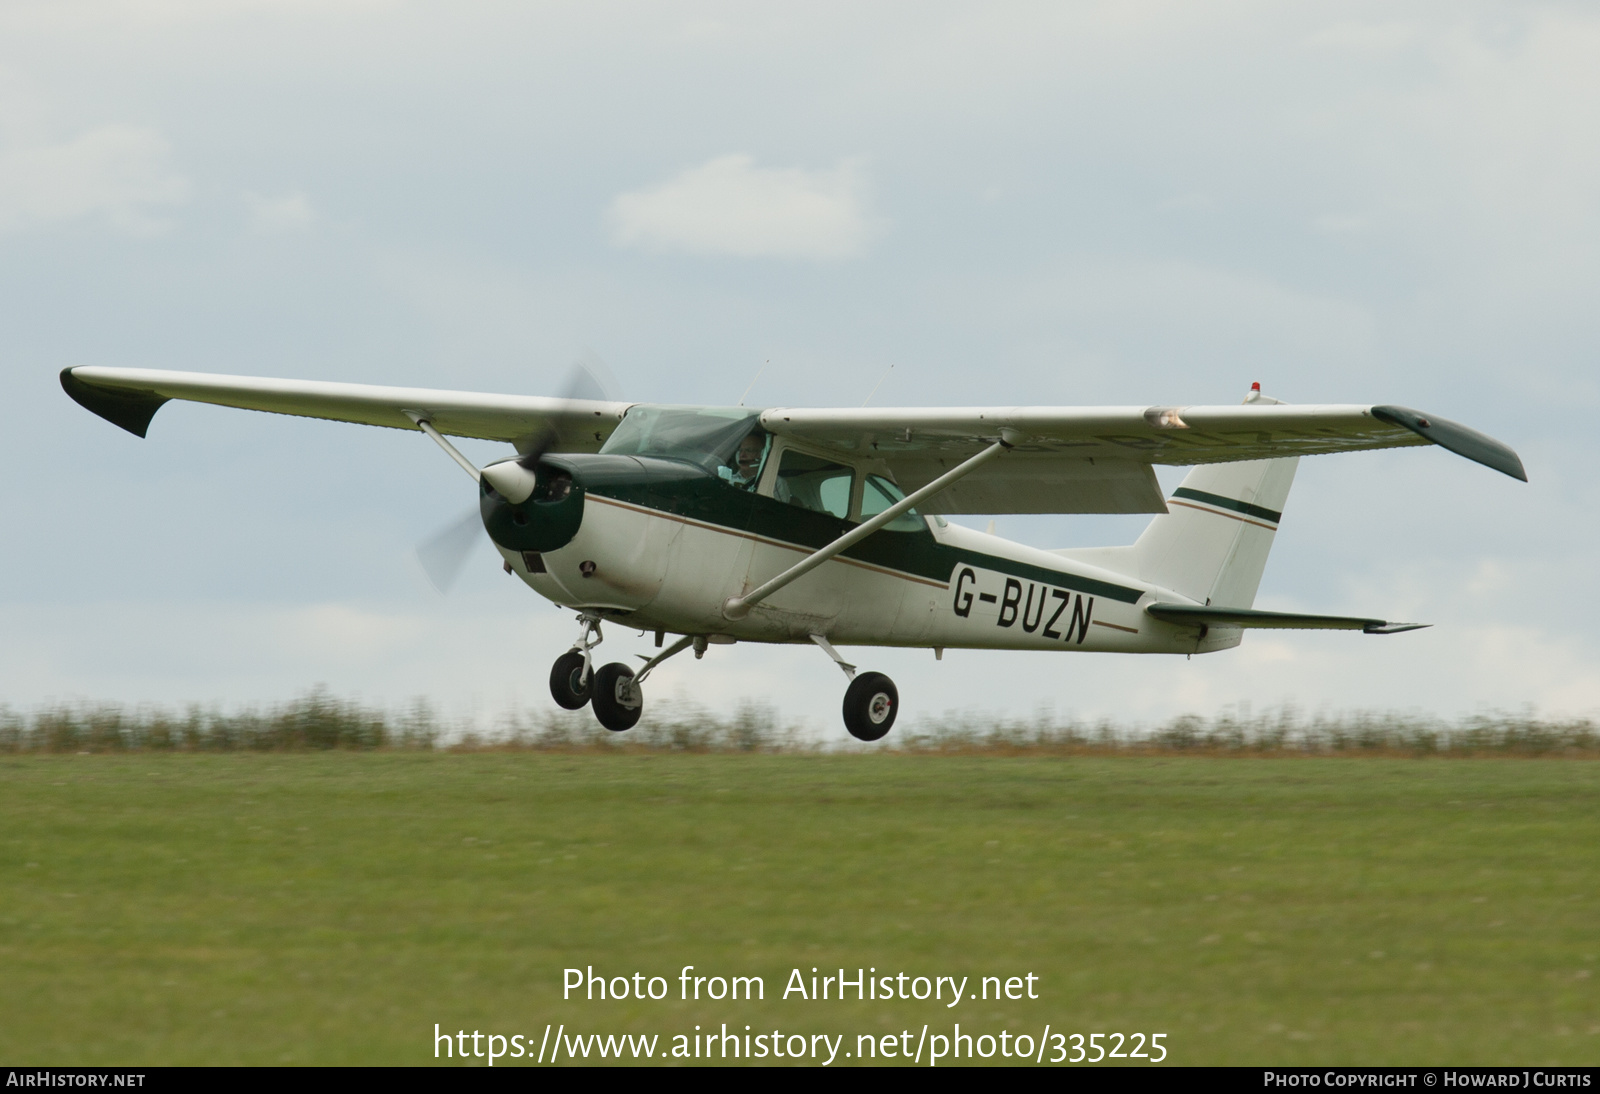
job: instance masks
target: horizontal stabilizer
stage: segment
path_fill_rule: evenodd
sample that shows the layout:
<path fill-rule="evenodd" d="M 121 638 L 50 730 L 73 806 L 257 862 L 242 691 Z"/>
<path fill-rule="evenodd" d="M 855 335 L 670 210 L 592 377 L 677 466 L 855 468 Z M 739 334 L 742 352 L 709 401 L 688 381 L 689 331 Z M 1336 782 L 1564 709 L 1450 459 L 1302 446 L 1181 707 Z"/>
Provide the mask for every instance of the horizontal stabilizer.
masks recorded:
<path fill-rule="evenodd" d="M 1296 613 L 1287 613 L 1235 608 L 1223 608 L 1156 603 L 1147 606 L 1146 613 L 1159 620 L 1180 625 L 1215 625 L 1262 629 L 1335 629 L 1360 630 L 1368 634 L 1389 634 L 1424 628 L 1431 624 L 1399 623 L 1377 619 Z"/>

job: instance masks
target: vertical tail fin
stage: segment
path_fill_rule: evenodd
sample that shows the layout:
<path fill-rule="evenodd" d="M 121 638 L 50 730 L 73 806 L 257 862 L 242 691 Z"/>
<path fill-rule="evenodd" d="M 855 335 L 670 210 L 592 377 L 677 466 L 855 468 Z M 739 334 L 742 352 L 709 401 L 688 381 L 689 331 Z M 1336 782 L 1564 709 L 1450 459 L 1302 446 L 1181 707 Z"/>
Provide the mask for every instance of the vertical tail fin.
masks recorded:
<path fill-rule="evenodd" d="M 1298 457 L 1197 466 L 1169 498 L 1169 513 L 1154 518 L 1132 548 L 1140 577 L 1202 603 L 1222 607 L 1251 608 L 1294 476 Z"/>

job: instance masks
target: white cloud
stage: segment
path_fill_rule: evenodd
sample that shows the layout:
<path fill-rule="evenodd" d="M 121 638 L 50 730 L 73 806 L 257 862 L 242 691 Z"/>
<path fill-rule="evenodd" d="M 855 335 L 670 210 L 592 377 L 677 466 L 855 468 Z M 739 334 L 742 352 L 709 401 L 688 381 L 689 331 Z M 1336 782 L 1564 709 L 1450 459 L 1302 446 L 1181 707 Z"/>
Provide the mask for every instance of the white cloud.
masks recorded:
<path fill-rule="evenodd" d="M 830 171 L 758 168 L 749 155 L 735 154 L 715 158 L 652 188 L 620 194 L 609 210 L 613 241 L 619 245 L 707 254 L 823 260 L 850 258 L 861 253 L 876 231 L 866 209 L 865 182 L 857 163 L 846 159 Z"/>
<path fill-rule="evenodd" d="M 247 192 L 243 195 L 249 215 L 252 230 L 261 234 L 281 234 L 309 228 L 316 218 L 308 197 L 299 191 L 276 197 L 270 197 L 254 192 Z"/>
<path fill-rule="evenodd" d="M 117 230 L 136 235 L 158 234 L 170 225 L 158 213 L 188 200 L 189 183 L 168 166 L 169 144 L 152 130 L 126 126 L 104 126 L 62 144 L 13 149 L 0 154 L 0 231 L 99 218 Z"/>

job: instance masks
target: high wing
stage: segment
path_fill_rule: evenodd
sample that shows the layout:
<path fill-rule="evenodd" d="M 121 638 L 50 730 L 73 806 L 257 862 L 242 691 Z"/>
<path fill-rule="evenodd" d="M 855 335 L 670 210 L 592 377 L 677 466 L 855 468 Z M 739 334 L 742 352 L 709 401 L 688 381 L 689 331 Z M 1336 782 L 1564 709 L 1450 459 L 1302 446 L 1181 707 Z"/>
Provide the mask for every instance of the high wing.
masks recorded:
<path fill-rule="evenodd" d="M 551 450 L 588 453 L 598 449 L 631 404 L 591 400 L 493 394 L 156 370 L 80 367 L 61 372 L 62 387 L 85 408 L 143 438 L 154 413 L 169 400 L 175 399 L 269 412 L 410 430 L 418 429 L 406 412 L 418 413 L 444 434 L 510 442 L 525 452 L 553 430 L 556 438 Z"/>
<path fill-rule="evenodd" d="M 769 432 L 853 457 L 882 460 L 904 491 L 917 491 L 1004 436 L 1012 447 L 1004 459 L 989 461 L 923 504 L 929 513 L 1165 513 L 1166 507 L 1152 467 L 1309 455 L 1433 443 L 1526 482 L 1521 460 L 1507 445 L 1458 423 L 1393 405 L 1284 405 L 1265 400 L 1229 406 L 773 409 L 760 414 Z M 509 442 L 525 453 L 535 447 L 568 452 L 597 451 L 631 405 L 627 403 L 153 370 L 79 367 L 61 373 L 64 390 L 85 408 L 142 437 L 156 411 L 171 399 L 412 430 L 417 416 L 444 434 Z"/>
<path fill-rule="evenodd" d="M 946 513 L 1122 513 L 1167 511 L 1151 466 L 1225 462 L 1434 444 L 1526 482 L 1520 457 L 1506 445 L 1459 423 L 1393 405 L 1288 405 L 1265 401 L 1226 406 L 941 408 L 889 409 L 773 409 L 762 414 L 762 424 L 772 433 L 842 452 L 884 460 L 903 490 L 916 490 L 1005 434 L 1015 443 L 1004 459 L 991 461 L 924 504 L 924 511 Z"/>

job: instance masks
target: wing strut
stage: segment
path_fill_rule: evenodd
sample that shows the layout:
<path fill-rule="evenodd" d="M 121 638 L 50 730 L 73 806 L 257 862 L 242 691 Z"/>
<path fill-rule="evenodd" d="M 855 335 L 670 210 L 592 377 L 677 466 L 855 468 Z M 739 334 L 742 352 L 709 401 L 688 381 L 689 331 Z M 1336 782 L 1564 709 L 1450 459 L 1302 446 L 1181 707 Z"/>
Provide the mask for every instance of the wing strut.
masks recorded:
<path fill-rule="evenodd" d="M 951 470 L 803 559 L 790 568 L 743 596 L 730 598 L 723 605 L 723 615 L 732 621 L 744 618 L 753 606 L 878 530 L 995 457 L 1012 448 L 1021 437 L 1009 429 L 1002 430 L 1000 439 Z"/>
<path fill-rule="evenodd" d="M 476 481 L 481 481 L 482 474 L 479 469 L 435 429 L 431 421 L 419 411 L 406 410 L 402 412 L 416 424 L 418 428 L 433 440 L 459 465 Z"/>

